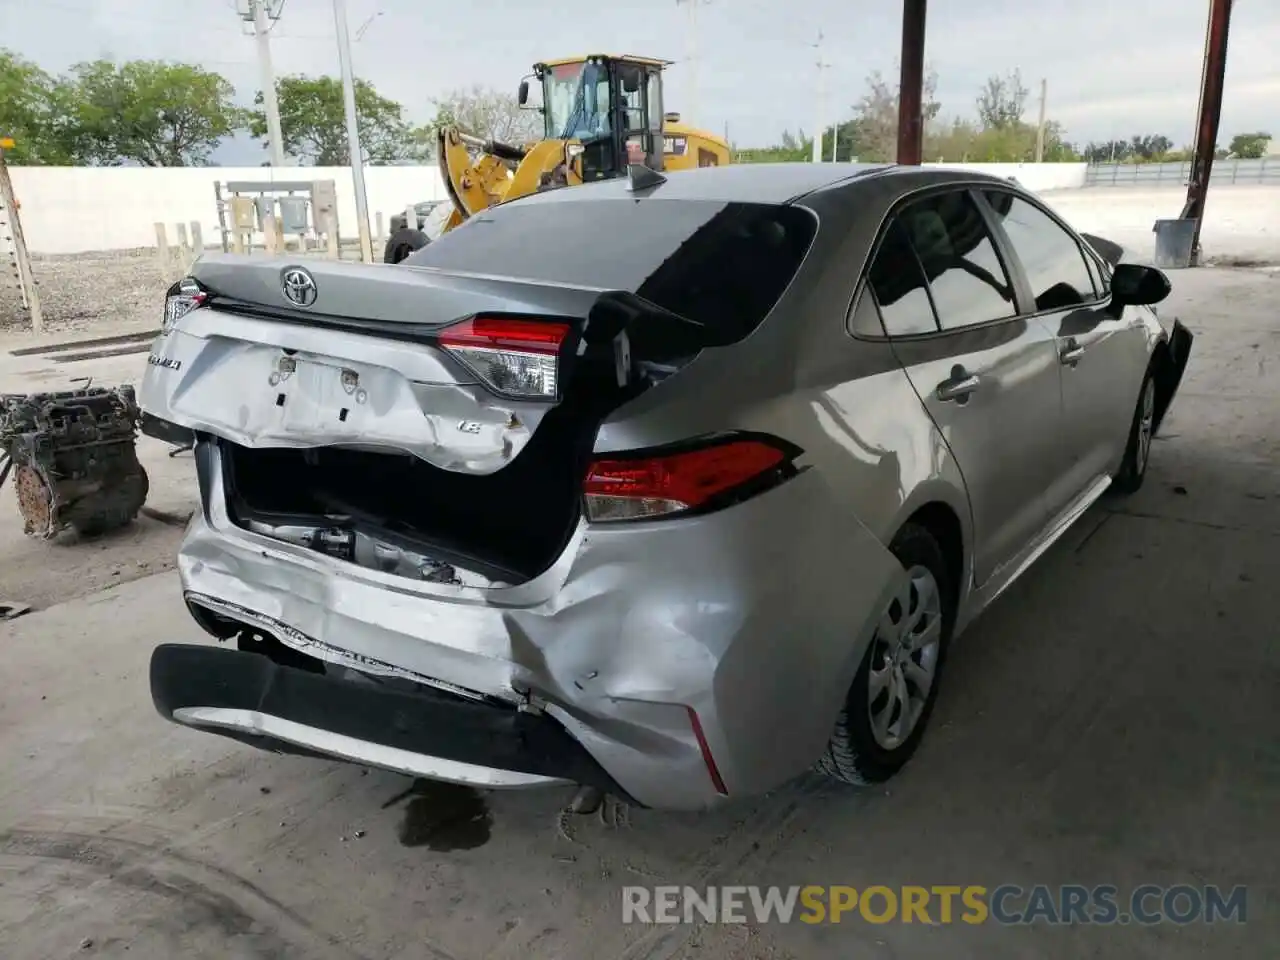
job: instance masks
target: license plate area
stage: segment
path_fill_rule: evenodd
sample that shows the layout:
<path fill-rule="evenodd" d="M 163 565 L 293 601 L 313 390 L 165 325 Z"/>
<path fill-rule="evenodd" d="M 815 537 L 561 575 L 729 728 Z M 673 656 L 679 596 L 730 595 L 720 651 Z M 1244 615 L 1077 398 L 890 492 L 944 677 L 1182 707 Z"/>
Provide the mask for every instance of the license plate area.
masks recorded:
<path fill-rule="evenodd" d="M 327 425 L 344 432 L 358 427 L 367 414 L 369 395 L 366 377 L 355 367 L 327 363 L 308 358 L 283 356 L 268 379 L 279 430 L 286 434 L 309 434 Z"/>

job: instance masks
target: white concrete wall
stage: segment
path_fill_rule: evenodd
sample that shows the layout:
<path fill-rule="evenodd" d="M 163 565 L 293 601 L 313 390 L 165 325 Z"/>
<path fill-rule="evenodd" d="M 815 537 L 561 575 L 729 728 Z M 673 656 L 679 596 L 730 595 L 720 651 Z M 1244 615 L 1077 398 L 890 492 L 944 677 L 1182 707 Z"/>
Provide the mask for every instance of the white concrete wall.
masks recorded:
<path fill-rule="evenodd" d="M 1170 185 L 1165 187 L 1124 189 L 1102 187 L 1046 192 L 1042 198 L 1079 231 L 1090 232 L 1124 245 L 1131 259 L 1147 263 L 1154 257 L 1155 241 L 1153 229 L 1156 219 L 1178 219 L 1186 197 L 1186 188 Z M 1207 262 L 1280 264 L 1280 185 L 1214 185 L 1209 190 L 1200 240 Z"/>
<path fill-rule="evenodd" d="M 1080 188 L 1084 186 L 1088 165 L 1084 163 L 965 163 L 929 163 L 924 165 L 955 169 L 968 170 L 1004 178 L 1014 177 L 1024 188 L 1037 192 L 1052 190 Z"/>
<path fill-rule="evenodd" d="M 354 194 L 349 167 L 138 168 L 15 167 L 11 169 L 28 247 L 37 254 L 62 254 L 155 246 L 155 221 L 168 223 L 173 241 L 173 224 L 200 221 L 206 243 L 219 243 L 214 183 L 232 180 L 272 181 L 330 179 L 337 183 L 340 231 L 345 237 L 356 237 Z M 371 216 L 380 210 L 386 217 L 404 210 L 409 203 L 444 198 L 443 185 L 435 166 L 367 167 L 366 178 Z M 1004 177 L 1015 176 L 1027 189 L 1042 190 L 1082 187 L 1086 164 L 947 164 Z"/>
<path fill-rule="evenodd" d="M 354 191 L 349 167 L 129 168 L 13 167 L 11 172 L 27 244 L 33 253 L 58 254 L 155 246 L 155 221 L 167 223 L 171 242 L 175 241 L 174 224 L 200 221 L 206 243 L 219 243 L 214 183 L 236 180 L 271 181 L 335 180 L 338 196 L 340 233 L 345 237 L 357 236 Z M 443 198 L 443 185 L 435 166 L 366 167 L 366 181 L 371 218 L 379 210 L 388 217 L 411 203 Z"/>

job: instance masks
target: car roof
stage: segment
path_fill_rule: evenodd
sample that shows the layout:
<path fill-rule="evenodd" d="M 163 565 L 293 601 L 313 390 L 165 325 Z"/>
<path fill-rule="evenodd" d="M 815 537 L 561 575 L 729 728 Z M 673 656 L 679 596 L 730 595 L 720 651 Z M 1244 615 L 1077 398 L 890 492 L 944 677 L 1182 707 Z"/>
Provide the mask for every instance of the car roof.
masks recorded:
<path fill-rule="evenodd" d="M 979 180 L 1007 184 L 1005 179 L 968 170 L 866 163 L 800 163 L 742 163 L 662 173 L 666 181 L 641 193 L 645 199 L 723 202 L 787 203 L 819 190 L 865 177 L 890 177 L 930 183 Z M 535 202 L 577 202 L 633 198 L 628 178 L 615 178 L 563 190 L 553 190 L 530 195 L 510 202 L 520 204 Z"/>

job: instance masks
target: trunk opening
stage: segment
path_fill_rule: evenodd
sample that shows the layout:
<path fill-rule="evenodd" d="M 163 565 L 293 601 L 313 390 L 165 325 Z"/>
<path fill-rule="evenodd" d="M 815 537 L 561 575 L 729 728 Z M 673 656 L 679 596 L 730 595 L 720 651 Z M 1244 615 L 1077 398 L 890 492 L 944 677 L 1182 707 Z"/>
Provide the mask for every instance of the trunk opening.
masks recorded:
<path fill-rule="evenodd" d="M 582 515 L 582 488 L 599 425 L 612 410 L 679 371 L 711 340 L 705 327 L 627 293 L 604 293 L 576 332 L 582 343 L 565 357 L 563 399 L 544 415 L 525 447 L 502 469 L 483 475 L 444 470 L 406 451 L 373 451 L 332 445 L 301 448 L 250 448 L 220 438 L 230 516 L 238 526 L 360 565 L 417 580 L 482 587 L 514 586 L 540 575 L 563 553 Z"/>
<path fill-rule="evenodd" d="M 562 553 L 581 518 L 581 486 L 603 410 L 563 404 L 549 412 L 525 448 L 504 468 L 489 475 L 470 475 L 439 469 L 410 454 L 327 447 L 300 449 L 251 449 L 221 440 L 230 513 L 235 524 L 363 565 L 417 579 L 482 586 L 514 585 L 540 575 Z"/>

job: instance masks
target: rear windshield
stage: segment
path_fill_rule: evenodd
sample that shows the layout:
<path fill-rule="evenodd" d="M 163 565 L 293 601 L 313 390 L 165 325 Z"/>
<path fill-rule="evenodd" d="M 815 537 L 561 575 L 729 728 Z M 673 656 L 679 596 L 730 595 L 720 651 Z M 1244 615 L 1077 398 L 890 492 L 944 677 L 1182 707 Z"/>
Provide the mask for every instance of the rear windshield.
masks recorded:
<path fill-rule="evenodd" d="M 771 310 L 797 272 L 817 230 L 814 216 L 801 208 L 771 204 L 619 199 L 521 204 L 492 208 L 409 256 L 406 265 L 504 275 L 636 293 L 666 309 L 710 327 L 722 342 L 739 339 L 754 330 Z"/>

